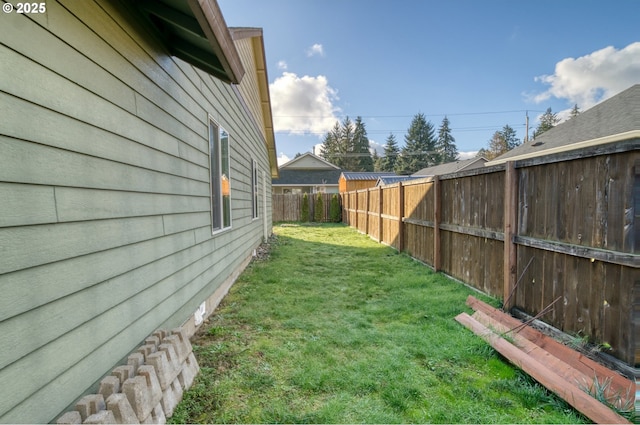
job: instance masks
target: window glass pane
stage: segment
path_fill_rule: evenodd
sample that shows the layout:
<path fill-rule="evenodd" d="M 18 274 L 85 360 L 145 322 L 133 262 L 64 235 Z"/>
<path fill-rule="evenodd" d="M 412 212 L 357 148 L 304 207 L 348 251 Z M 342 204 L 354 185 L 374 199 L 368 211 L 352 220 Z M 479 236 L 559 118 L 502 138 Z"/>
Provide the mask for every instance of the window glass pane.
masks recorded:
<path fill-rule="evenodd" d="M 221 174 L 222 204 L 222 209 L 223 227 L 227 227 L 231 226 L 231 215 L 230 192 L 230 171 L 229 148 L 229 135 L 224 129 L 220 128 L 220 144 Z"/>
<path fill-rule="evenodd" d="M 257 163 L 254 159 L 252 162 L 252 191 L 253 195 L 252 210 L 252 217 L 257 219 L 258 215 L 258 170 Z"/>

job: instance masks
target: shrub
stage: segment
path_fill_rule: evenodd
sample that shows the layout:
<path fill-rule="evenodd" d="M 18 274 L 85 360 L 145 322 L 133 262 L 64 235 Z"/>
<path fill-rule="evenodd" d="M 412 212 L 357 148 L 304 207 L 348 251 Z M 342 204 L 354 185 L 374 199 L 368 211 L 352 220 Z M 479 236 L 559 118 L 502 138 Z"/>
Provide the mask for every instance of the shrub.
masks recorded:
<path fill-rule="evenodd" d="M 309 211 L 309 201 L 307 193 L 305 193 L 304 192 L 302 201 L 301 220 L 303 222 L 307 222 L 310 220 Z"/>
<path fill-rule="evenodd" d="M 330 210 L 330 221 L 333 222 L 337 223 L 342 221 L 341 212 L 338 196 L 334 194 L 331 199 Z"/>
<path fill-rule="evenodd" d="M 316 202 L 314 208 L 314 221 L 317 222 L 321 222 L 323 221 L 324 209 L 322 193 L 318 193 L 317 196 Z"/>

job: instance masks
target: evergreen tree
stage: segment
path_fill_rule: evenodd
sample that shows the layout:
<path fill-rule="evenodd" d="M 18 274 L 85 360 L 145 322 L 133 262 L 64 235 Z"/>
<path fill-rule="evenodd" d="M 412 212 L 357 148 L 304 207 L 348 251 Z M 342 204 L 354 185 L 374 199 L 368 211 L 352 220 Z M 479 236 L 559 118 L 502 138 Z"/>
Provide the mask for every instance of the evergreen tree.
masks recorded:
<path fill-rule="evenodd" d="M 533 135 L 534 139 L 546 131 L 552 128 L 559 123 L 560 119 L 558 118 L 556 113 L 553 113 L 551 108 L 549 107 L 544 114 L 540 117 L 540 122 Z"/>
<path fill-rule="evenodd" d="M 341 216 L 342 214 L 338 197 L 335 193 L 331 198 L 330 211 L 330 221 L 333 222 L 337 223 L 342 221 L 342 217 Z"/>
<path fill-rule="evenodd" d="M 501 134 L 505 141 L 506 147 L 507 150 L 511 150 L 520 145 L 520 140 L 516 136 L 516 132 L 513 128 L 506 124 L 501 131 Z"/>
<path fill-rule="evenodd" d="M 430 166 L 437 165 L 438 155 L 436 151 L 436 140 L 435 131 L 432 123 L 428 122 L 423 114 L 419 113 L 413 118 L 407 134 L 405 137 L 405 146 L 403 146 L 395 166 L 396 173 L 405 175 L 414 173 L 419 170 Z"/>
<path fill-rule="evenodd" d="M 383 157 L 380 156 L 374 148 L 372 155 L 373 167 L 373 171 L 377 172 L 381 171 L 381 166 Z"/>
<path fill-rule="evenodd" d="M 322 222 L 324 217 L 324 205 L 322 193 L 319 192 L 317 195 L 316 200 L 314 207 L 314 221 L 317 222 Z"/>
<path fill-rule="evenodd" d="M 390 172 L 394 171 L 396 162 L 400 151 L 396 141 L 395 136 L 391 133 L 388 137 L 384 149 L 384 155 L 380 161 L 380 166 L 378 171 L 386 171 Z"/>
<path fill-rule="evenodd" d="M 483 148 L 482 148 L 477 152 L 476 157 L 477 158 L 483 157 L 487 159 L 493 159 L 489 157 L 491 156 L 491 154 L 487 149 Z"/>
<path fill-rule="evenodd" d="M 326 134 L 321 149 L 321 156 L 326 160 L 343 169 L 351 171 L 373 171 L 373 162 L 370 150 L 369 142 L 364 124 L 359 116 L 355 123 L 347 116 L 342 123 L 336 122 L 332 130 Z"/>
<path fill-rule="evenodd" d="M 574 106 L 571 111 L 570 114 L 570 118 L 574 118 L 579 115 L 581 111 L 579 109 L 577 104 L 574 104 Z"/>
<path fill-rule="evenodd" d="M 310 209 L 309 205 L 309 201 L 307 193 L 304 193 L 303 195 L 301 211 L 301 221 L 304 222 L 308 222 L 310 219 L 309 209 Z"/>
<path fill-rule="evenodd" d="M 361 171 L 370 172 L 374 170 L 374 166 L 373 159 L 371 154 L 370 145 L 365 126 L 360 116 L 357 116 L 355 123 L 354 139 L 353 148 L 353 152 L 357 161 L 357 168 L 353 171 Z"/>
<path fill-rule="evenodd" d="M 338 144 L 339 142 L 341 130 L 340 125 L 337 120 L 334 127 L 326 134 L 321 147 L 321 156 L 327 161 L 337 166 L 341 166 L 337 162 L 339 158 Z"/>
<path fill-rule="evenodd" d="M 439 163 L 446 163 L 455 161 L 458 157 L 458 153 L 454 137 L 452 136 L 448 118 L 445 116 L 438 131 L 438 137 L 436 147 L 439 157 Z"/>
<path fill-rule="evenodd" d="M 357 171 L 355 168 L 358 161 L 357 157 L 353 156 L 355 132 L 354 125 L 348 116 L 343 121 L 340 130 L 340 136 L 338 142 L 338 150 L 340 157 L 337 164 L 340 168 L 352 171 Z"/>
<path fill-rule="evenodd" d="M 478 156 L 483 156 L 488 159 L 491 160 L 501 155 L 514 148 L 520 144 L 520 140 L 516 137 L 516 133 L 514 129 L 508 125 L 505 125 L 502 130 L 495 132 L 488 143 L 488 149 L 482 149 L 478 152 Z"/>

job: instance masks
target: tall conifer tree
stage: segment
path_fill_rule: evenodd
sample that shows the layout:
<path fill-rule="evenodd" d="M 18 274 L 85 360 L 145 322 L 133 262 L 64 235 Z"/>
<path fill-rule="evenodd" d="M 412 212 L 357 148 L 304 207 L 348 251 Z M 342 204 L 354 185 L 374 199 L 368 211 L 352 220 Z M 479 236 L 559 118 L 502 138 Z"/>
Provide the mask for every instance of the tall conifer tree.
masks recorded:
<path fill-rule="evenodd" d="M 423 113 L 418 113 L 412 120 L 411 124 L 405 137 L 405 145 L 402 149 L 398 158 L 395 169 L 396 173 L 405 175 L 414 173 L 419 170 L 437 164 L 438 155 L 436 151 L 436 140 L 435 131 L 432 123 L 428 122 Z"/>
<path fill-rule="evenodd" d="M 539 136 L 546 131 L 552 128 L 561 121 L 560 120 L 555 112 L 554 114 L 549 106 L 545 112 L 540 118 L 540 122 L 533 135 L 534 139 Z"/>
<path fill-rule="evenodd" d="M 482 156 L 490 160 L 491 160 L 499 156 L 516 147 L 520 144 L 520 140 L 516 137 L 516 133 L 514 129 L 508 125 L 505 125 L 502 130 L 496 131 L 488 143 L 488 149 L 482 149 L 478 152 L 478 156 Z"/>
<path fill-rule="evenodd" d="M 580 110 L 577 104 L 574 104 L 574 106 L 571 111 L 570 114 L 570 118 L 573 118 L 579 115 L 581 111 Z"/>
<path fill-rule="evenodd" d="M 391 133 L 388 137 L 384 149 L 384 155 L 381 159 L 381 163 L 379 171 L 384 171 L 393 172 L 395 168 L 396 161 L 397 161 L 400 150 L 396 141 L 395 136 Z"/>
<path fill-rule="evenodd" d="M 341 122 L 336 122 L 333 128 L 325 136 L 321 149 L 321 155 L 324 159 L 341 168 L 350 171 L 373 171 L 373 161 L 371 155 L 369 142 L 364 124 L 359 116 L 354 122 L 347 117 Z"/>
<path fill-rule="evenodd" d="M 339 153 L 338 146 L 340 135 L 341 129 L 338 121 L 336 121 L 334 127 L 326 134 L 321 147 L 321 156 L 327 161 L 335 165 L 340 166 L 337 162 L 339 157 Z"/>
<path fill-rule="evenodd" d="M 374 170 L 374 165 L 370 149 L 370 145 L 365 126 L 360 116 L 356 117 L 355 125 L 353 151 L 357 160 L 357 165 L 355 171 L 361 171 L 370 172 Z"/>
<path fill-rule="evenodd" d="M 455 161 L 459 155 L 455 143 L 455 138 L 452 136 L 448 118 L 445 116 L 438 131 L 438 137 L 436 147 L 439 157 L 439 163 L 446 163 Z"/>

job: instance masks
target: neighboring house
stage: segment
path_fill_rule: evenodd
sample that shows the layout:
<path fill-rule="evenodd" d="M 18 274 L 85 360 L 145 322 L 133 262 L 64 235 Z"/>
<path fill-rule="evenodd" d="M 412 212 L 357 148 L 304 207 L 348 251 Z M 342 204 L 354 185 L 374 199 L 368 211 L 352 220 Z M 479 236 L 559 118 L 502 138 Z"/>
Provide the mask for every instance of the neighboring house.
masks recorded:
<path fill-rule="evenodd" d="M 483 167 L 488 160 L 483 157 L 477 157 L 465 160 L 459 160 L 422 169 L 413 174 L 414 177 L 425 177 L 455 173 L 461 171 L 474 169 Z"/>
<path fill-rule="evenodd" d="M 379 177 L 397 176 L 392 172 L 345 172 L 340 173 L 339 180 L 339 193 L 357 190 L 364 189 L 376 186 Z"/>
<path fill-rule="evenodd" d="M 378 178 L 376 182 L 375 186 L 382 186 L 396 183 L 401 182 L 423 178 L 419 176 L 412 176 L 402 175 L 400 176 L 383 176 Z"/>
<path fill-rule="evenodd" d="M 338 180 L 342 171 L 339 167 L 311 153 L 306 153 L 280 166 L 280 173 L 279 177 L 272 180 L 273 194 L 327 193 L 338 193 Z"/>
<path fill-rule="evenodd" d="M 596 149 L 617 144 L 623 144 L 628 141 L 640 138 L 640 84 L 636 84 L 620 93 L 545 132 L 536 138 L 509 151 L 493 160 L 486 163 L 487 166 L 499 164 L 509 161 L 521 160 L 586 148 L 592 148 Z"/>
<path fill-rule="evenodd" d="M 48 0 L 42 14 L 3 14 L 0 40 L 0 228 L 0 423 L 45 423 L 53 420 L 85 392 L 95 391 L 98 381 L 157 329 L 183 326 L 192 334 L 194 313 L 204 301 L 207 315 L 251 259 L 255 248 L 271 233 L 271 178 L 278 175 L 262 34 L 260 29 L 228 29 L 215 0 L 109 1 Z"/>

